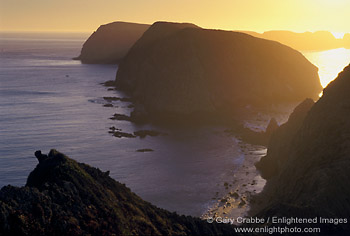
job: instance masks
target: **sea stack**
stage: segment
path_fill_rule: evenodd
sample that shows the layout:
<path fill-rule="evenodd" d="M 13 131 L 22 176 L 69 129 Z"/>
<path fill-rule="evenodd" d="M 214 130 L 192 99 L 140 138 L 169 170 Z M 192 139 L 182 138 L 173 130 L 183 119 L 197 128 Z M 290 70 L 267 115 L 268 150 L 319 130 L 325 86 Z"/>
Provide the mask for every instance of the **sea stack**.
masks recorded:
<path fill-rule="evenodd" d="M 73 59 L 79 60 L 83 63 L 94 64 L 115 64 L 119 63 L 122 58 L 126 55 L 128 51 L 133 45 L 142 35 L 149 27 L 149 25 L 143 24 L 132 23 L 122 22 L 115 22 L 104 25 L 101 25 L 87 40 L 84 44 L 81 51 L 80 55 Z"/>
<path fill-rule="evenodd" d="M 189 118 L 196 120 L 206 118 L 215 120 L 230 119 L 247 107 L 264 107 L 280 103 L 301 101 L 308 97 L 316 98 L 322 89 L 316 67 L 312 64 L 298 51 L 274 41 L 257 38 L 243 33 L 218 30 L 203 29 L 191 24 L 182 24 L 163 22 L 155 22 L 143 35 L 130 50 L 119 66 L 115 83 L 117 88 L 127 92 L 135 101 L 135 109 L 132 115 L 134 119 L 166 120 L 179 119 L 190 120 Z"/>

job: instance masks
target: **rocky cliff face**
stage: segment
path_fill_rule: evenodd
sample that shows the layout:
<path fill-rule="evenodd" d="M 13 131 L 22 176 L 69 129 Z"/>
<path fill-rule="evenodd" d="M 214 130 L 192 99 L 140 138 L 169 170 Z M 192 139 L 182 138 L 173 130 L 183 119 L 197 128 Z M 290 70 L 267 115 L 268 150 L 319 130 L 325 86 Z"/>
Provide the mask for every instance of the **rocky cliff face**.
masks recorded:
<path fill-rule="evenodd" d="M 259 106 L 267 106 L 275 103 L 304 100 L 307 96 L 316 98 L 321 89 L 316 67 L 309 62 L 301 53 L 279 43 L 253 37 L 243 33 L 203 29 L 190 25 L 161 22 L 157 22 L 151 26 L 131 49 L 120 65 L 117 74 L 115 83 L 118 88 L 128 92 L 136 102 L 134 116 L 147 116 L 153 119 L 161 117 L 169 118 L 174 115 L 189 116 L 196 114 L 206 115 L 215 114 L 215 119 L 232 116 L 248 105 Z"/>
<path fill-rule="evenodd" d="M 104 25 L 101 25 L 87 40 L 82 47 L 81 54 L 75 59 L 79 60 L 83 63 L 100 64 L 115 64 L 119 63 L 122 58 L 126 55 L 128 51 L 133 45 L 142 35 L 149 27 L 149 25 L 132 23 L 122 22 L 115 22 Z"/>
<path fill-rule="evenodd" d="M 327 218 L 348 218 L 350 214 L 350 191 L 348 187 L 350 180 L 350 95 L 350 65 L 339 74 L 337 79 L 328 85 L 319 101 L 315 103 L 306 115 L 300 127 L 295 134 L 291 133 L 292 138 L 285 138 L 279 141 L 271 140 L 270 147 L 279 150 L 282 142 L 287 147 L 286 151 L 281 151 L 279 158 L 284 161 L 279 166 L 278 174 L 268 181 L 257 205 L 264 206 L 259 210 L 259 215 L 297 216 L 310 217 L 321 216 Z M 336 225 L 328 224 L 322 226 L 341 230 L 350 230 L 349 223 Z"/>
<path fill-rule="evenodd" d="M 0 191 L 0 235 L 221 235 L 234 235 L 232 228 L 226 225 L 210 224 L 197 218 L 181 216 L 156 207 L 144 201 L 123 185 L 109 177 L 107 172 L 102 172 L 98 169 L 79 163 L 52 149 L 48 156 L 36 151 L 36 155 L 39 160 L 39 164 L 29 176 L 25 187 L 5 186 Z"/>

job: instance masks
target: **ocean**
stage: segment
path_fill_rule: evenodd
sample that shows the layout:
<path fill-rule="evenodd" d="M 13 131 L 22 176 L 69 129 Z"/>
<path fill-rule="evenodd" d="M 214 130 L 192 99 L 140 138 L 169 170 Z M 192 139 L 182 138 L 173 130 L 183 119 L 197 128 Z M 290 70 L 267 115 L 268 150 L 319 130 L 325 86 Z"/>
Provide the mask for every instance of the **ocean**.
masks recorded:
<path fill-rule="evenodd" d="M 130 114 L 129 102 L 113 101 L 113 107 L 104 107 L 108 102 L 102 97 L 126 97 L 121 92 L 109 90 L 100 84 L 116 77 L 117 65 L 85 65 L 71 59 L 79 54 L 82 45 L 88 36 L 87 34 L 38 34 L 0 33 L 0 187 L 7 185 L 24 186 L 29 173 L 34 169 L 38 162 L 34 156 L 35 150 L 41 150 L 45 153 L 54 148 L 76 160 L 110 172 L 111 177 L 127 185 L 133 191 L 144 199 L 160 207 L 183 214 L 201 216 L 216 200 L 217 195 L 223 193 L 225 183 L 235 181 L 235 171 L 242 167 L 246 156 L 241 147 L 240 141 L 224 132 L 225 128 L 220 126 L 167 129 L 148 125 L 138 126 L 126 121 L 110 120 L 114 113 Z M 107 132 L 113 126 L 129 133 L 144 129 L 158 130 L 167 134 L 156 137 L 136 138 L 116 138 Z M 325 52 L 309 52 L 308 57 L 315 58 Z M 263 155 L 267 150 L 263 148 L 256 148 L 258 155 Z M 136 150 L 145 148 L 153 149 L 153 152 L 137 152 Z M 350 55 L 349 50 L 341 49 L 346 55 Z M 343 63 L 349 63 L 346 56 Z"/>

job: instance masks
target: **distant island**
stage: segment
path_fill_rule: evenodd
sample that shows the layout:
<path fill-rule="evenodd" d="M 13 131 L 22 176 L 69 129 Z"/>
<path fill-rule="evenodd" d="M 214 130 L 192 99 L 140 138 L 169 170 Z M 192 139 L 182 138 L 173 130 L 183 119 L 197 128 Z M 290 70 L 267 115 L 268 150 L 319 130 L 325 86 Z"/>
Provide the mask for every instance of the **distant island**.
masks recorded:
<path fill-rule="evenodd" d="M 142 35 L 149 27 L 151 25 L 123 22 L 115 22 L 104 25 L 101 25 L 87 40 L 84 44 L 81 51 L 80 55 L 73 59 L 79 60 L 83 63 L 92 64 L 115 64 L 119 63 L 122 58 L 126 55 L 128 51 L 133 45 Z"/>
<path fill-rule="evenodd" d="M 315 50 L 319 51 L 324 50 L 328 50 L 338 48 L 350 48 L 350 33 L 345 34 L 342 39 L 335 38 L 331 32 L 326 31 L 306 32 L 302 33 L 298 33 L 290 31 L 279 31 L 267 31 L 263 33 L 259 33 L 251 31 L 239 31 L 249 34 L 253 36 L 270 40 L 274 40 L 298 50 L 302 51 Z"/>
<path fill-rule="evenodd" d="M 233 119 L 243 113 L 251 107 L 264 107 L 286 102 L 299 102 L 308 97 L 317 98 L 322 89 L 316 67 L 312 64 L 299 52 L 274 41 L 257 38 L 243 33 L 228 31 L 203 29 L 192 24 L 184 24 L 165 22 L 155 22 L 134 45 L 119 65 L 115 82 L 108 84 L 126 92 L 134 100 L 135 108 L 131 115 L 135 121 L 164 121 L 172 123 L 179 120 L 216 121 Z"/>

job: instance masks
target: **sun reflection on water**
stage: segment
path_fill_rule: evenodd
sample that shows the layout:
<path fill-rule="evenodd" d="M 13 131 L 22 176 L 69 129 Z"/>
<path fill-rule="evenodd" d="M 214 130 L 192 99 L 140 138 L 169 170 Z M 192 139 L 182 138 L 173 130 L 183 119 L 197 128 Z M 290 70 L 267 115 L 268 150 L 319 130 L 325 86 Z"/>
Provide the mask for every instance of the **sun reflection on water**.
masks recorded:
<path fill-rule="evenodd" d="M 319 68 L 319 74 L 321 85 L 325 87 L 332 81 L 336 78 L 339 73 L 350 63 L 350 49 L 340 48 L 324 51 L 304 51 L 303 54 L 307 59 Z"/>

